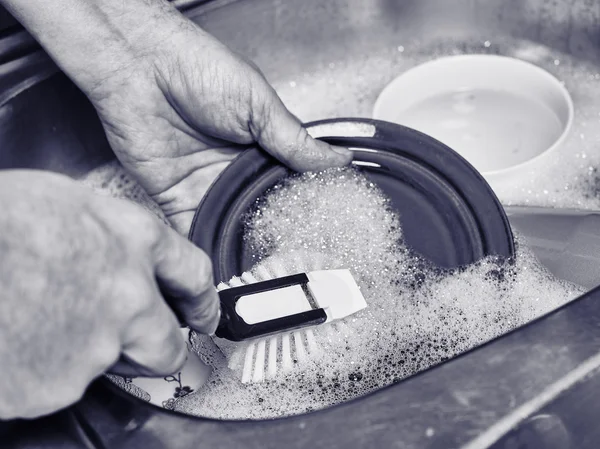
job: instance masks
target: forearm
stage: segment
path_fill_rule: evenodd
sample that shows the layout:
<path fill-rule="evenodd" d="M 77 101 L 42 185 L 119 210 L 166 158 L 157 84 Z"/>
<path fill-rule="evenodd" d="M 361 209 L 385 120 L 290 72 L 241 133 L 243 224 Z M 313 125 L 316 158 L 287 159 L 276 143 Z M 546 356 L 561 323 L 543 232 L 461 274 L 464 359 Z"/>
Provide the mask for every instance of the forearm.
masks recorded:
<path fill-rule="evenodd" d="M 156 48 L 169 35 L 192 25 L 176 9 L 165 0 L 0 0 L 3 5 L 24 25 L 41 44 L 62 69 L 86 92 L 93 90 L 97 84 L 108 78 L 115 72 L 123 69 Z"/>

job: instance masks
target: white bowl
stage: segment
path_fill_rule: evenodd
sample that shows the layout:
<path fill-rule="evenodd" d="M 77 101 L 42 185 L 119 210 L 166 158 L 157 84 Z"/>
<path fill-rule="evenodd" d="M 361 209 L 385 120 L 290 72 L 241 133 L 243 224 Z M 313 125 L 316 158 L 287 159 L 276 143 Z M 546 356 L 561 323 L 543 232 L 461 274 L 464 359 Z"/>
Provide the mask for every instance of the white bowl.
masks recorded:
<path fill-rule="evenodd" d="M 573 103 L 567 90 L 554 76 L 533 64 L 513 58 L 491 55 L 464 55 L 445 57 L 422 64 L 403 73 L 383 89 L 374 106 L 373 117 L 416 129 L 441 141 L 467 159 L 486 179 L 495 190 L 519 177 L 528 177 L 541 161 L 557 150 L 566 138 L 573 120 Z"/>

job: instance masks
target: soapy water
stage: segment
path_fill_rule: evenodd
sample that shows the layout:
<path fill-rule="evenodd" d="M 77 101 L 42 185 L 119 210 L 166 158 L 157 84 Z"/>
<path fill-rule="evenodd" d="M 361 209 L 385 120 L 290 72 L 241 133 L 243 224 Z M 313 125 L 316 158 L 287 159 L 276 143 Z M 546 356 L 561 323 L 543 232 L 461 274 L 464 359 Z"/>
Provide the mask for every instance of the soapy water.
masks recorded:
<path fill-rule="evenodd" d="M 557 280 L 542 267 L 518 235 L 516 260 L 509 264 L 487 259 L 458 271 L 444 274 L 436 272 L 402 246 L 398 217 L 384 206 L 388 203 L 377 189 L 353 171 L 336 180 L 332 172 L 315 177 L 303 176 L 272 193 L 259 216 L 251 216 L 247 242 L 256 249 L 257 263 L 283 266 L 289 273 L 320 268 L 311 264 L 316 253 L 332 267 L 343 266 L 352 270 L 370 307 L 344 320 L 347 333 L 319 338 L 321 353 L 291 373 L 261 384 L 241 384 L 239 371 L 227 368 L 228 361 L 207 336 L 194 335 L 195 350 L 216 370 L 205 388 L 176 401 L 175 409 L 188 414 L 221 418 L 257 419 L 300 413 L 339 403 L 388 385 L 452 357 L 523 324 L 563 304 L 583 293 L 582 288 Z M 482 39 L 423 43 L 416 40 L 366 55 L 340 54 L 342 58 L 290 79 L 275 80 L 274 86 L 288 107 L 303 121 L 334 117 L 370 117 L 377 94 L 395 77 L 412 66 L 443 56 L 474 53 L 498 54 L 520 58 L 540 66 L 564 82 L 574 101 L 575 115 L 570 135 L 553 159 L 540 164 L 532 173 L 497 194 L 503 204 L 589 209 L 600 209 L 600 68 L 594 64 L 532 42 L 508 38 Z M 101 193 L 130 198 L 165 219 L 158 207 L 124 172 L 117 162 L 99 168 L 81 180 Z M 356 215 L 353 205 L 359 200 L 364 213 Z M 325 333 L 325 326 L 314 331 L 318 334 Z"/>
<path fill-rule="evenodd" d="M 390 208 L 388 199 L 378 188 L 356 169 L 346 168 L 293 176 L 274 188 L 259 202 L 247 219 L 245 241 L 257 261 L 253 272 L 262 265 L 291 274 L 319 269 L 347 268 L 352 272 L 368 304 L 367 308 L 343 320 L 342 324 L 327 324 L 312 328 L 319 349 L 305 361 L 298 361 L 290 373 L 279 372 L 274 379 L 255 384 L 241 383 L 241 364 L 229 367 L 227 357 L 211 355 L 210 360 L 205 359 L 207 340 L 197 336 L 195 346 L 200 356 L 213 366 L 214 372 L 205 387 L 176 401 L 175 410 L 190 414 L 225 419 L 256 419 L 292 415 L 322 408 L 360 396 L 400 380 L 485 342 L 554 309 L 581 294 L 584 289 L 555 279 L 541 266 L 526 248 L 519 244 L 515 263 L 488 258 L 469 267 L 441 273 L 411 251 L 402 241 L 401 218 Z M 221 348 L 228 357 L 237 343 L 230 343 Z"/>

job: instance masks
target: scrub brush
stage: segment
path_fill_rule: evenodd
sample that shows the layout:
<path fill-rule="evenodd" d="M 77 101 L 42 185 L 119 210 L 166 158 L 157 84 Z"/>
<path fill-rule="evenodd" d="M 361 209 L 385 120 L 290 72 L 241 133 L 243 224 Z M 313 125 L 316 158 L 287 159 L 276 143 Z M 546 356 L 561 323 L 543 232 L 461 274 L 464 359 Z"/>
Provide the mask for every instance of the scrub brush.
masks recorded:
<path fill-rule="evenodd" d="M 311 355 L 319 354 L 320 350 L 312 328 L 317 325 L 325 325 L 328 338 L 334 338 L 351 333 L 350 328 L 340 320 L 368 306 L 349 270 L 321 270 L 281 277 L 281 273 L 272 273 L 263 266 L 259 266 L 253 274 L 245 272 L 239 277 L 235 276 L 227 283 L 220 283 L 217 287 L 221 299 L 222 315 L 221 322 L 216 332 L 215 342 L 224 352 L 229 353 L 229 368 L 236 370 L 242 369 L 242 383 L 256 383 L 274 378 L 278 373 L 290 373 L 295 365 L 309 360 Z M 220 339 L 242 342 L 235 345 Z"/>

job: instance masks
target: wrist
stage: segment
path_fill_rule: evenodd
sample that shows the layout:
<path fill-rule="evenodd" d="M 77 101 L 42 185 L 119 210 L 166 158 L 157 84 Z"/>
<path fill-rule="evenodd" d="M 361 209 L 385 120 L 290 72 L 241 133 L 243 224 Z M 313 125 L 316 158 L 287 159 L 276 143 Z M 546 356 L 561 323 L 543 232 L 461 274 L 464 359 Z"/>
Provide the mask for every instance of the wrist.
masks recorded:
<path fill-rule="evenodd" d="M 84 92 L 88 94 L 101 84 L 121 72 L 127 72 L 130 67 L 142 61 L 172 35 L 188 27 L 195 27 L 165 0 L 58 0 L 51 2 L 44 0 L 0 0 L 23 24 L 40 43 L 55 61 Z"/>

